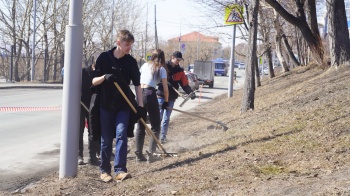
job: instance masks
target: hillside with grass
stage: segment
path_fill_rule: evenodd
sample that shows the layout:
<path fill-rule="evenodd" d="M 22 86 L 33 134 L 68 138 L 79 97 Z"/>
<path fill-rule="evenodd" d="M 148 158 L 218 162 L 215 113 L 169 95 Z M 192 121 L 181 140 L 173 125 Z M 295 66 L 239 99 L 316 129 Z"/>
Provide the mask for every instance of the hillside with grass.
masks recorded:
<path fill-rule="evenodd" d="M 18 191 L 25 195 L 202 195 L 350 195 L 350 67 L 330 68 L 325 71 L 312 66 L 294 68 L 291 72 L 277 74 L 275 78 L 262 80 L 262 86 L 256 88 L 255 95 L 255 110 L 240 114 L 242 90 L 234 91 L 232 99 L 223 95 L 192 110 L 193 114 L 199 115 L 225 123 L 229 129 L 224 131 L 214 123 L 187 115 L 180 115 L 171 121 L 168 137 L 170 141 L 164 145 L 168 152 L 177 152 L 179 156 L 162 158 L 152 164 L 142 163 L 137 163 L 133 153 L 128 153 L 128 171 L 133 177 L 120 183 L 104 183 L 99 180 L 99 168 L 91 165 L 79 166 L 77 178 L 58 180 L 58 172 L 50 175 Z M 131 138 L 131 152 L 133 147 Z"/>

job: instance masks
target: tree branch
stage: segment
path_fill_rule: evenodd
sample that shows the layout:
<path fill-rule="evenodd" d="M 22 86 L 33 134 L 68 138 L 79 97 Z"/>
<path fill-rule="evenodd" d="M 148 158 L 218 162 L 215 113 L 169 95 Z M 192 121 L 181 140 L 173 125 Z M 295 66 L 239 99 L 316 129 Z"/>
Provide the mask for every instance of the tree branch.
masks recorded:
<path fill-rule="evenodd" d="M 265 2 L 269 4 L 271 6 L 286 20 L 290 23 L 296 26 L 298 26 L 298 22 L 299 24 L 301 21 L 301 19 L 291 14 L 286 10 L 275 0 L 265 0 Z"/>

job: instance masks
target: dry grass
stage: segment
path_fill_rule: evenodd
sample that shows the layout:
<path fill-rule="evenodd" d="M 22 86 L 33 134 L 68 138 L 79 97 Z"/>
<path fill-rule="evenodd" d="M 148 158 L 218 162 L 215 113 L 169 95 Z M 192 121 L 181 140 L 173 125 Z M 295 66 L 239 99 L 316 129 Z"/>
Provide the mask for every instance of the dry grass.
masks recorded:
<path fill-rule="evenodd" d="M 350 195 L 350 189 L 350 88 L 350 72 L 349 67 L 343 67 L 338 69 L 320 70 L 310 67 L 300 67 L 288 73 L 279 74 L 276 78 L 264 80 L 261 87 L 256 90 L 255 110 L 240 115 L 242 91 L 235 91 L 233 98 L 227 99 L 225 95 L 215 99 L 211 102 L 195 109 L 197 114 L 226 123 L 229 128 L 226 132 L 216 129 L 214 123 L 186 116 L 180 116 L 172 120 L 169 137 L 172 141 L 164 145 L 168 152 L 180 152 L 180 157 L 166 158 L 151 164 L 141 164 L 135 162 L 133 153 L 129 154 L 128 170 L 134 177 L 121 183 L 103 183 L 98 179 L 99 175 L 98 167 L 86 165 L 79 168 L 78 178 L 58 180 L 57 172 L 35 183 L 23 191 L 25 195 L 182 195 Z"/>

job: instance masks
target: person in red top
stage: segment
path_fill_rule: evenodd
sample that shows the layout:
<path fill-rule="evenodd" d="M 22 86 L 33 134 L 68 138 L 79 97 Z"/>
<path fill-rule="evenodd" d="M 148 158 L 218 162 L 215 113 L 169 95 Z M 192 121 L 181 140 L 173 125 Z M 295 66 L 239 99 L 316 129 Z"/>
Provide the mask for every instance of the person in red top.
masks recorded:
<path fill-rule="evenodd" d="M 166 64 L 168 71 L 168 84 L 169 94 L 168 103 L 168 107 L 173 108 L 175 101 L 179 96 L 177 92 L 173 88 L 178 90 L 180 85 L 185 92 L 188 96 L 192 91 L 187 78 L 184 72 L 184 69 L 180 67 L 179 63 L 183 60 L 181 51 L 175 51 L 172 56 L 171 61 L 167 61 Z M 171 109 L 162 109 L 160 106 L 160 115 L 162 123 L 161 124 L 161 133 L 160 137 L 161 143 L 165 143 L 170 120 L 170 116 L 172 111 Z M 165 100 L 164 95 L 163 86 L 159 82 L 157 91 L 158 101 L 159 105 L 161 106 Z M 194 92 L 191 96 L 192 101 L 196 96 Z"/>

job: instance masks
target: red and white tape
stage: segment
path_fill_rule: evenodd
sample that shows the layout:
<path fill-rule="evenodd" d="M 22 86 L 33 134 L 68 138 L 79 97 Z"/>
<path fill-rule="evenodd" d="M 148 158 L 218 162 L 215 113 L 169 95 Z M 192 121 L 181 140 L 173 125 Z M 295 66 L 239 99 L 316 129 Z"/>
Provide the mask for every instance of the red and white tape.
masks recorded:
<path fill-rule="evenodd" d="M 46 111 L 57 110 L 61 110 L 61 107 L 0 107 L 0 112 L 16 112 L 33 111 Z"/>

